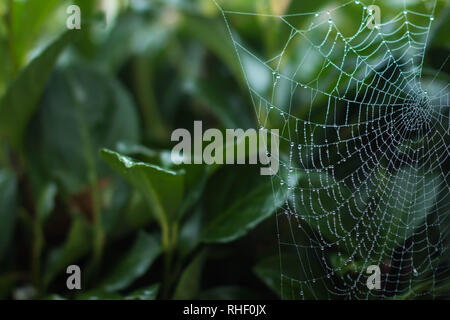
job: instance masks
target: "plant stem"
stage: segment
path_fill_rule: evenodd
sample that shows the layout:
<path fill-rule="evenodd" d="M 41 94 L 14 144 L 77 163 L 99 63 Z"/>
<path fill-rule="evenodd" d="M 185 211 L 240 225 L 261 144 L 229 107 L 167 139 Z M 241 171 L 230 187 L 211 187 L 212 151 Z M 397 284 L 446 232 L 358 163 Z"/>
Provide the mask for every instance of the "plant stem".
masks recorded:
<path fill-rule="evenodd" d="M 19 69 L 19 64 L 17 60 L 15 46 L 15 42 L 14 27 L 13 22 L 14 24 L 14 15 L 13 0 L 8 0 L 8 10 L 5 18 L 6 20 L 6 24 L 8 31 L 8 48 L 10 57 L 12 64 L 12 75 L 14 75 Z"/>
<path fill-rule="evenodd" d="M 163 299 L 169 299 L 170 290 L 172 285 L 173 277 L 173 272 L 172 268 L 173 260 L 173 255 L 175 251 L 177 243 L 178 225 L 177 221 L 170 225 L 165 218 L 161 225 L 162 227 L 162 242 L 163 250 L 165 255 L 164 260 L 163 283 L 161 297 Z"/>
<path fill-rule="evenodd" d="M 87 168 L 89 185 L 92 193 L 93 217 L 93 223 L 94 233 L 92 247 L 93 245 L 93 254 L 90 266 L 89 275 L 95 276 L 100 266 L 103 253 L 104 241 L 104 234 L 102 226 L 100 191 L 98 185 L 98 178 L 95 160 L 95 157 L 92 151 L 93 149 L 93 145 L 90 136 L 89 130 L 87 126 L 86 116 L 83 108 L 75 92 L 71 92 L 78 111 L 78 120 L 83 148 L 83 153 Z M 70 84 L 72 79 L 67 75 Z M 74 84 L 72 88 L 76 87 Z"/>
<path fill-rule="evenodd" d="M 43 233 L 41 225 L 39 219 L 38 215 L 36 214 L 33 220 L 33 233 L 32 256 L 32 282 L 34 286 L 37 291 L 39 297 L 42 293 L 41 269 L 40 262 L 43 245 Z"/>

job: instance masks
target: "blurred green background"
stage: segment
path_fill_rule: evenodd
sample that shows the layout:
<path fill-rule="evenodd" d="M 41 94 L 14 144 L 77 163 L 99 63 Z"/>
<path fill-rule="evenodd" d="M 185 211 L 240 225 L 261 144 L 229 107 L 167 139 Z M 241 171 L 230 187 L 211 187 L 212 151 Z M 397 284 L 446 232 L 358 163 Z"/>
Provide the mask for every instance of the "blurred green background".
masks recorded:
<path fill-rule="evenodd" d="M 162 299 L 271 299 L 280 297 L 277 233 L 274 214 L 282 204 L 274 198 L 270 179 L 260 175 L 256 166 L 175 166 L 170 163 L 171 133 L 175 128 L 191 128 L 194 120 L 202 120 L 206 126 L 221 128 L 258 128 L 258 123 L 235 51 L 222 16 L 211 0 L 95 0 L 62 1 L 58 0 L 0 0 L 0 226 L 0 298 Z M 257 15 L 251 19 L 236 19 L 232 26 L 255 53 L 270 56 L 276 52 L 279 31 L 272 20 Z M 333 1 L 259 0 L 230 0 L 228 4 L 239 11 L 283 13 L 317 11 L 343 2 Z M 440 25 L 434 32 L 425 60 L 426 69 L 433 75 L 448 55 L 448 9 L 443 9 L 444 1 L 438 1 Z M 81 292 L 66 289 L 66 267 L 72 264 L 81 265 L 83 279 Z M 66 31 L 67 6 L 78 4 L 82 12 L 82 30 Z M 392 11 L 398 10 L 398 5 L 392 0 Z M 330 297 L 318 292 L 316 298 Z M 440 76 L 448 83 L 444 70 Z"/>

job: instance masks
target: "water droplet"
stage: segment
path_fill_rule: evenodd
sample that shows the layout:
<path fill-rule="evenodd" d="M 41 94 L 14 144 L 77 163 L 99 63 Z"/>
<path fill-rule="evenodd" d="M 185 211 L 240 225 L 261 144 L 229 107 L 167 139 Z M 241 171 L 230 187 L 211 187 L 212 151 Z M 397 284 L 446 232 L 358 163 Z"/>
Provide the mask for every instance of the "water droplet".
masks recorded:
<path fill-rule="evenodd" d="M 418 276 L 418 271 L 414 268 L 413 267 L 413 272 L 414 276 Z"/>
<path fill-rule="evenodd" d="M 127 168 L 131 168 L 133 166 L 133 162 L 128 159 L 129 158 L 123 157 L 122 160 L 124 163 L 124 164 Z"/>
<path fill-rule="evenodd" d="M 432 22 L 434 19 L 434 17 L 431 16 L 430 19 Z"/>
<path fill-rule="evenodd" d="M 358 0 L 356 0 L 355 3 L 358 4 L 361 2 Z"/>

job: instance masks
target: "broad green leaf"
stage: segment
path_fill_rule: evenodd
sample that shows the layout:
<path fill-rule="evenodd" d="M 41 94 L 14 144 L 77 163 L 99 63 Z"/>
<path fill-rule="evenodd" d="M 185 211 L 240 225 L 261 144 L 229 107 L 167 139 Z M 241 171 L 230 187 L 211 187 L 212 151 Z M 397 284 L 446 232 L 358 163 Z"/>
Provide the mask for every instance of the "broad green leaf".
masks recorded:
<path fill-rule="evenodd" d="M 195 209 L 193 213 L 189 216 L 183 224 L 179 232 L 178 241 L 178 249 L 182 257 L 186 256 L 200 243 L 201 237 L 201 231 L 203 211 L 201 207 Z"/>
<path fill-rule="evenodd" d="M 44 276 L 44 284 L 47 286 L 59 273 L 64 271 L 71 264 L 75 262 L 89 252 L 91 248 L 93 232 L 92 231 L 92 227 L 82 216 L 76 215 L 73 220 L 70 231 L 64 244 L 50 252 L 46 265 Z"/>
<path fill-rule="evenodd" d="M 11 243 L 15 227 L 17 214 L 18 194 L 18 183 L 14 174 L 10 171 L 6 169 L 1 169 L 0 172 L 0 261 L 2 260 L 6 251 Z"/>
<path fill-rule="evenodd" d="M 181 219 L 200 199 L 204 193 L 204 190 L 211 171 L 212 171 L 211 167 L 206 165 L 184 165 L 182 167 L 186 173 L 185 178 L 185 188 L 186 192 L 178 214 L 178 219 Z"/>
<path fill-rule="evenodd" d="M 22 142 L 26 127 L 28 122 L 35 110 L 57 58 L 63 50 L 74 38 L 74 33 L 67 31 L 51 44 L 39 55 L 25 67 L 10 85 L 5 94 L 0 101 L 0 136 L 6 136 L 14 147 L 19 148 Z"/>
<path fill-rule="evenodd" d="M 116 171 L 126 178 L 129 182 L 142 191 L 149 203 L 156 217 L 161 221 L 164 219 L 173 219 L 180 207 L 183 196 L 183 187 L 185 172 L 181 170 L 177 171 L 168 170 L 154 165 L 137 161 L 110 150 L 102 149 L 101 154 L 105 161 Z"/>
<path fill-rule="evenodd" d="M 170 36 L 170 29 L 162 25 L 160 21 L 151 20 L 146 19 L 144 15 L 138 14 L 130 11 L 123 14 L 119 17 L 105 42 L 100 45 L 98 56 L 96 58 L 99 64 L 112 71 L 117 71 L 128 59 L 134 55 L 153 55 L 157 53 L 165 47 Z"/>
<path fill-rule="evenodd" d="M 63 192 L 68 193 L 77 193 L 94 183 L 94 179 L 110 175 L 112 173 L 97 153 L 100 148 L 112 148 L 120 139 L 136 143 L 140 139 L 137 111 L 132 99 L 125 88 L 116 80 L 92 68 L 77 66 L 55 70 L 43 97 L 40 108 L 35 118 L 31 121 L 27 137 L 27 151 L 35 172 L 45 177 L 49 177 L 60 185 Z"/>
<path fill-rule="evenodd" d="M 248 111 L 253 112 L 253 110 L 243 108 L 243 102 L 236 96 L 222 88 L 222 79 L 202 79 L 200 78 L 195 80 L 190 87 L 189 85 L 190 94 L 194 97 L 202 102 L 206 105 L 209 111 L 214 113 L 215 117 L 220 120 L 222 125 L 227 128 L 247 128 L 253 125 L 251 116 Z"/>
<path fill-rule="evenodd" d="M 272 182 L 270 182 L 258 185 L 252 190 L 239 199 L 230 207 L 216 216 L 204 229 L 202 239 L 205 242 L 230 242 L 244 235 L 273 213 L 286 202 L 291 192 L 285 188 L 274 191 Z M 295 186 L 299 176 L 293 179 L 292 185 Z"/>
<path fill-rule="evenodd" d="M 243 89 L 246 86 L 239 62 L 235 55 L 235 49 L 229 34 L 223 22 L 202 17 L 186 14 L 183 16 L 182 27 L 180 30 L 194 38 L 199 40 L 204 46 L 210 50 L 226 64 L 236 79 L 241 84 Z"/>
<path fill-rule="evenodd" d="M 36 44 L 38 38 L 42 36 L 42 28 L 52 15 L 56 8 L 61 2 L 57 0 L 49 0 L 44 2 L 37 0 L 20 1 L 14 0 L 13 2 L 13 29 L 13 34 L 9 35 L 14 38 L 15 55 L 14 59 L 21 63 L 30 49 Z"/>
<path fill-rule="evenodd" d="M 120 142 L 117 146 L 118 151 L 124 155 L 129 156 L 150 164 L 159 166 L 165 169 L 181 171 L 179 170 L 184 170 L 185 174 L 184 181 L 184 188 L 185 192 L 180 209 L 177 215 L 178 219 L 181 219 L 188 210 L 192 208 L 192 206 L 196 204 L 202 195 L 208 178 L 213 170 L 209 166 L 202 164 L 201 165 L 187 164 L 176 165 L 172 162 L 170 150 L 164 150 L 158 151 L 150 149 L 144 146 L 135 144 Z"/>
<path fill-rule="evenodd" d="M 175 169 L 176 165 L 172 162 L 171 155 L 171 150 L 158 150 L 152 149 L 140 144 L 132 143 L 123 141 L 119 141 L 116 146 L 117 152 L 143 162 L 147 162 L 151 164 L 159 166 L 166 169 Z"/>
<path fill-rule="evenodd" d="M 130 213 L 127 210 L 127 206 L 130 202 L 132 194 L 131 188 L 127 182 L 121 177 L 116 177 L 113 181 L 113 187 L 108 190 L 108 197 L 109 202 L 107 207 L 102 213 L 102 223 L 103 229 L 106 234 L 117 235 L 113 232 L 117 228 L 123 228 L 123 225 L 120 224 L 122 219 Z"/>
<path fill-rule="evenodd" d="M 205 260 L 207 255 L 207 251 L 203 250 L 198 254 L 186 268 L 183 272 L 180 279 L 175 291 L 173 299 L 178 300 L 190 300 L 196 298 L 199 292 L 202 273 L 203 268 Z"/>
<path fill-rule="evenodd" d="M 136 240 L 132 247 L 123 257 L 119 259 L 119 263 L 113 267 L 102 283 L 106 291 L 118 291 L 126 288 L 144 274 L 145 274 L 155 260 L 161 253 L 162 249 L 160 244 L 156 237 L 141 231 L 138 235 Z"/>
<path fill-rule="evenodd" d="M 160 285 L 158 284 L 153 284 L 153 285 L 133 291 L 132 293 L 128 294 L 124 297 L 124 299 L 129 300 L 155 300 L 159 291 Z"/>
<path fill-rule="evenodd" d="M 152 222 L 157 219 L 149 209 L 148 203 L 145 199 L 144 195 L 138 190 L 134 189 L 131 195 L 128 203 L 123 210 L 124 212 L 121 216 L 116 225 L 109 233 L 115 237 L 120 237 L 130 233 L 135 232 L 147 226 Z"/>

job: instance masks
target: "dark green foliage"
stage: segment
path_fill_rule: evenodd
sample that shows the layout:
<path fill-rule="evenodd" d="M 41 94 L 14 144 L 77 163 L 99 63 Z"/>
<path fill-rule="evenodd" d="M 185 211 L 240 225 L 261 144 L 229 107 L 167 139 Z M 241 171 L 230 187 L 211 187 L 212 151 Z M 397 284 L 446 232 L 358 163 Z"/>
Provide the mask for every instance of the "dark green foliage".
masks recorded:
<path fill-rule="evenodd" d="M 275 215 L 288 200 L 290 192 L 273 194 L 272 179 L 260 176 L 256 166 L 173 165 L 170 159 L 170 134 L 174 128 L 191 128 L 194 120 L 202 120 L 208 127 L 227 128 L 254 128 L 258 126 L 243 72 L 222 16 L 211 0 L 149 1 L 141 7 L 126 6 L 121 0 L 116 18 L 108 28 L 98 18 L 94 1 L 78 1 L 83 11 L 83 27 L 81 31 L 65 31 L 65 15 L 66 1 L 1 1 L 0 11 L 0 299 L 8 299 L 29 284 L 35 289 L 29 298 L 50 299 L 223 299 L 294 298 L 292 284 L 280 276 L 280 259 L 276 246 Z M 251 23 L 235 20 L 245 41 L 253 46 L 256 52 L 272 52 L 277 46 L 279 27 L 267 20 L 254 18 Z M 283 257 L 283 274 L 302 280 L 297 266 L 306 259 L 313 270 L 323 270 L 313 250 L 304 250 Z M 66 289 L 66 267 L 72 264 L 80 265 L 83 272 L 83 289 L 79 293 Z M 414 209 L 419 213 L 430 208 L 441 193 L 425 183 L 428 193 L 410 189 L 410 197 L 420 198 L 428 207 Z M 297 12 L 324 9 L 328 2 L 294 1 L 288 9 Z M 386 252 L 395 250 L 396 236 L 406 240 L 409 235 L 392 230 L 384 235 Z M 319 284 L 314 290 L 302 289 L 306 298 L 329 299 L 328 289 Z M 312 183 L 322 177 L 311 175 L 307 181 L 305 172 L 296 172 L 289 185 Z M 318 199 L 310 198 L 311 203 L 296 204 L 305 212 L 319 206 Z M 437 39 L 449 38 L 440 28 L 432 47 L 449 48 Z M 257 63 L 249 61 L 241 66 L 249 72 L 260 73 Z M 330 210 L 337 205 L 324 193 L 320 204 Z M 254 2 L 246 0 L 239 3 L 241 11 L 254 10 Z M 404 220 L 405 213 L 400 208 L 391 211 L 392 219 Z M 329 179 L 345 196 L 354 191 Z M 338 267 L 342 261 L 332 252 L 328 260 Z M 317 221 L 310 219 L 308 227 L 324 229 Z M 416 221 L 418 228 L 427 216 L 422 213 Z M 319 109 L 313 118 L 324 117 L 325 110 Z M 328 77 L 324 83 L 333 87 L 336 80 Z M 285 54 L 293 56 L 301 43 Z M 349 216 L 343 225 L 350 226 L 354 223 Z M 310 65 L 311 72 L 319 70 L 322 66 Z M 332 240 L 337 235 L 323 233 Z M 313 271 L 311 277 L 324 276 Z M 268 119 L 276 127 L 277 119 Z M 349 268 L 340 273 L 352 273 Z"/>

